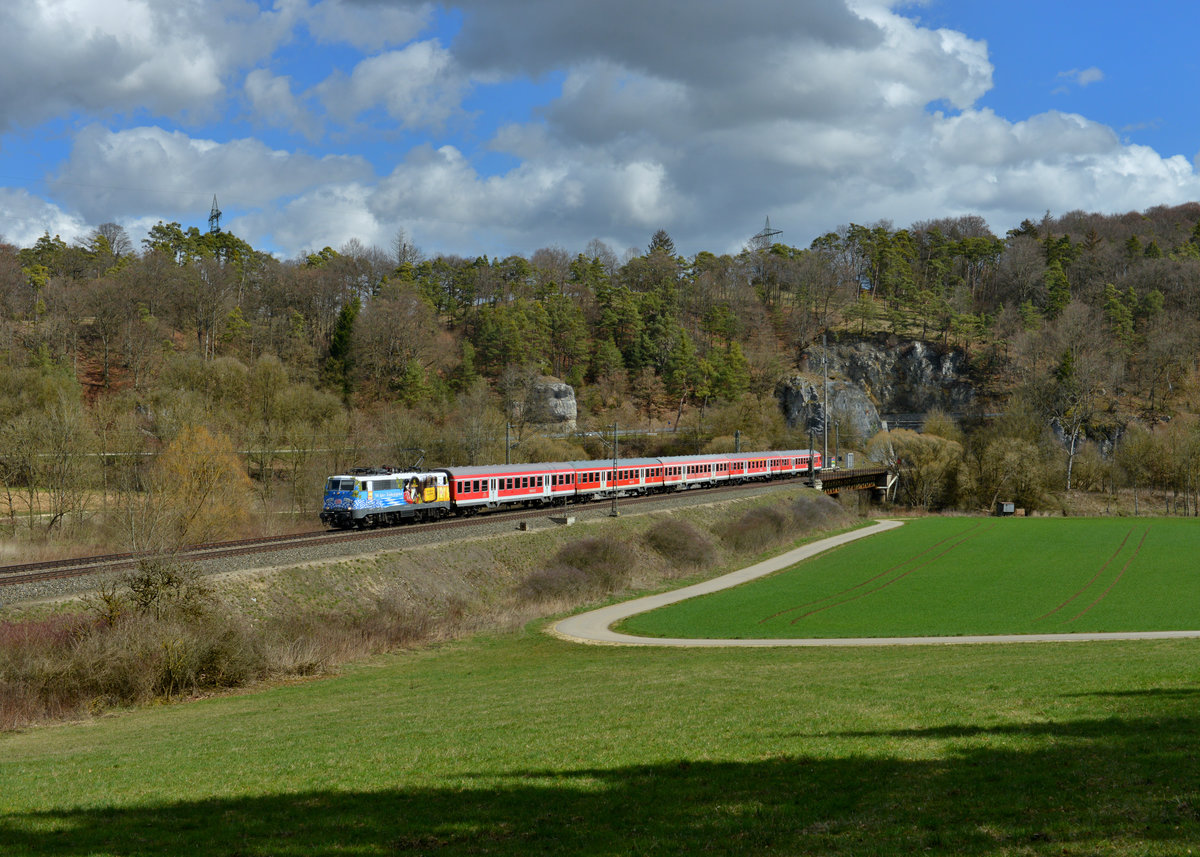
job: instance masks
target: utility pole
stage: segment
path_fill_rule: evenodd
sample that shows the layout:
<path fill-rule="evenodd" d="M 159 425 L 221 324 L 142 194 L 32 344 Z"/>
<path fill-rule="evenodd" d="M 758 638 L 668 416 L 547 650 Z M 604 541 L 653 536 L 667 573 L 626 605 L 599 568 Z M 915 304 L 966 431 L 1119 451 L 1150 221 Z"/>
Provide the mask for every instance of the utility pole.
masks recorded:
<path fill-rule="evenodd" d="M 809 433 L 809 445 L 808 450 L 809 454 L 808 459 L 808 475 L 811 482 L 814 478 L 813 431 L 810 425 L 808 435 Z"/>
<path fill-rule="evenodd" d="M 828 459 L 828 438 L 829 404 L 828 359 L 827 333 L 823 333 L 823 379 L 824 401 L 822 427 L 823 441 L 823 455 L 822 460 L 825 465 Z"/>
<path fill-rule="evenodd" d="M 612 502 L 611 517 L 619 517 L 618 506 L 617 476 L 618 460 L 618 424 L 614 421 L 613 428 L 613 440 L 612 447 L 613 451 Z"/>

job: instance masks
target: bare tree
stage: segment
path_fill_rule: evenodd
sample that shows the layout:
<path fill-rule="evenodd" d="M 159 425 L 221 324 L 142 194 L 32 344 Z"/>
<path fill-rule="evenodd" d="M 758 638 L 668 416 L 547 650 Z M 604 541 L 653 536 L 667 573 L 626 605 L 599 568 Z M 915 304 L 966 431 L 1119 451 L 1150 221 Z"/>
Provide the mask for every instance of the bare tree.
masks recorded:
<path fill-rule="evenodd" d="M 134 246 L 124 227 L 114 222 L 106 222 L 99 225 L 93 232 L 93 236 L 100 236 L 104 237 L 113 256 L 118 259 L 130 255 L 134 252 Z"/>
<path fill-rule="evenodd" d="M 1044 339 L 1048 359 L 1036 376 L 1035 389 L 1043 412 L 1060 433 L 1067 453 L 1066 489 L 1071 490 L 1073 465 L 1086 431 L 1093 421 L 1106 395 L 1110 395 L 1119 376 L 1120 366 L 1102 320 L 1094 309 L 1078 302 L 1071 302 L 1053 323 L 1047 326 Z"/>
<path fill-rule="evenodd" d="M 397 268 L 407 265 L 418 265 L 424 258 L 422 252 L 411 240 L 404 228 L 398 228 L 392 242 L 391 247 Z"/>

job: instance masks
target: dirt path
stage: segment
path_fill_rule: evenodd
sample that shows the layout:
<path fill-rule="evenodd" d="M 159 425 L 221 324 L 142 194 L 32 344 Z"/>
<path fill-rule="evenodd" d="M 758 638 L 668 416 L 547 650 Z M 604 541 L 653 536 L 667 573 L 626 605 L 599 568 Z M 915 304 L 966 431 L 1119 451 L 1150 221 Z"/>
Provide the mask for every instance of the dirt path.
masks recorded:
<path fill-rule="evenodd" d="M 681 589 L 636 599 L 563 619 L 551 626 L 550 633 L 564 640 L 591 644 L 674 647 L 846 647 L 1085 641 L 1200 638 L 1200 631 L 1084 633 L 937 637 L 906 637 L 801 639 L 703 639 L 635 637 L 610 630 L 613 624 L 631 616 L 684 600 L 735 586 L 784 569 L 828 549 L 901 526 L 900 521 L 880 520 L 871 526 L 818 541 L 747 568 Z"/>

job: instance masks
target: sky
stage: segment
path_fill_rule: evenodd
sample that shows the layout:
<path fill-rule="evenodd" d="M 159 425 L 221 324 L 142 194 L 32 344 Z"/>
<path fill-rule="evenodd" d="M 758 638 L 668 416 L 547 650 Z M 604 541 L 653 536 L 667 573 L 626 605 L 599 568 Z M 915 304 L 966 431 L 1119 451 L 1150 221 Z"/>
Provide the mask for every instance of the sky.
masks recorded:
<path fill-rule="evenodd" d="M 1024 219 L 1076 210 L 1117 213 L 1200 200 L 1200 113 L 1194 107 L 1200 3 L 1153 0 L 1137 5 L 1071 0 L 890 0 L 463 0 L 441 3 L 382 0 L 6 0 L 0 7 L 0 238 L 27 247 L 44 233 L 81 241 L 100 223 L 118 222 L 137 243 L 159 220 L 205 229 L 216 196 L 223 228 L 284 259 L 357 240 L 389 251 L 399 230 L 426 255 L 528 255 L 545 246 L 581 253 L 596 238 L 617 252 L 644 251 L 656 229 L 666 229 L 681 254 L 738 252 L 768 219 L 784 243 L 800 247 L 843 224 L 889 221 L 897 228 L 936 218 L 978 214 L 1001 236 Z"/>

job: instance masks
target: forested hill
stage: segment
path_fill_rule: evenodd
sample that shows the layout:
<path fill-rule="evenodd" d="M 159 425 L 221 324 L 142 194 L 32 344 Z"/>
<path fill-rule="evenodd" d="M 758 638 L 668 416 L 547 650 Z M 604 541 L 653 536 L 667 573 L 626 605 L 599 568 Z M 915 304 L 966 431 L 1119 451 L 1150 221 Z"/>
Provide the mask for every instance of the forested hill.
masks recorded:
<path fill-rule="evenodd" d="M 751 246 L 736 255 L 678 256 L 666 230 L 652 235 L 646 248 L 619 253 L 601 243 L 498 259 L 425 255 L 400 232 L 391 248 L 366 247 L 355 241 L 284 262 L 256 250 L 234 235 L 159 223 L 139 249 L 120 225 L 106 223 L 76 245 L 46 234 L 30 248 L 0 244 L 3 375 L 0 415 L 4 451 L 71 445 L 114 454 L 156 452 L 196 426 L 245 455 L 262 492 L 286 491 L 291 505 L 311 503 L 309 478 L 367 451 L 421 447 L 438 463 L 503 461 L 505 424 L 533 379 L 550 374 L 576 387 L 583 430 L 613 423 L 685 433 L 697 449 L 739 432 L 745 449 L 793 442 L 774 397 L 776 385 L 821 338 L 872 334 L 931 340 L 964 350 L 991 397 L 987 410 L 1009 416 L 987 423 L 986 440 L 1021 439 L 1064 479 L 1115 480 L 1112 441 L 1169 444 L 1154 428 L 1169 420 L 1175 446 L 1194 440 L 1180 414 L 1191 413 L 1200 309 L 1200 203 L 1114 216 L 1079 212 L 1027 222 L 998 237 L 977 217 L 839 227 L 806 246 Z M 588 453 L 571 439 L 541 437 L 518 425 L 516 455 L 528 458 Z M 2 474 L 10 490 L 42 465 L 8 452 Z M 970 453 L 970 434 L 951 438 Z M 863 450 L 869 438 L 846 439 Z"/>

